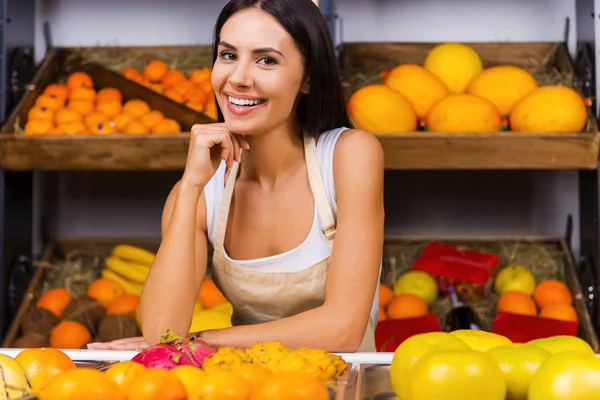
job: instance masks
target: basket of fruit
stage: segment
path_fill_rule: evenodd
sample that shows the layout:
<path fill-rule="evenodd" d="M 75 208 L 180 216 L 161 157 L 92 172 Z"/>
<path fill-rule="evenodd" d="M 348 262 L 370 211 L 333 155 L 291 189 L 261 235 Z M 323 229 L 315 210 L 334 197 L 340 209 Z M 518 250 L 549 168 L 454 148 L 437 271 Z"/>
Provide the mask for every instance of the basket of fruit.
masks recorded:
<path fill-rule="evenodd" d="M 600 351 L 600 346 L 581 288 L 569 247 L 563 238 L 523 238 L 487 239 L 459 240 L 389 239 L 386 245 L 386 255 L 380 289 L 380 322 L 377 327 L 376 338 L 379 351 L 392 351 L 406 339 L 419 333 L 472 329 L 499 334 L 517 343 L 557 336 L 581 337 L 596 352 Z"/>
<path fill-rule="evenodd" d="M 111 240 L 62 240 L 49 245 L 41 260 L 37 263 L 32 279 L 7 333 L 2 347 L 13 348 L 51 347 L 65 349 L 81 349 L 93 341 L 109 341 L 142 334 L 137 309 L 142 287 L 154 258 L 154 252 L 158 247 L 158 243 L 130 241 L 126 244 Z M 215 286 L 208 274 L 198 294 L 190 332 L 231 326 L 231 305 Z"/>
<path fill-rule="evenodd" d="M 348 111 L 356 127 L 367 130 L 377 135 L 386 150 L 386 166 L 390 169 L 566 169 L 573 168 L 596 169 L 599 145 L 597 122 L 589 108 L 590 102 L 584 95 L 573 64 L 563 43 L 344 43 L 341 61 Z"/>
<path fill-rule="evenodd" d="M 102 169 L 181 169 L 185 164 L 190 127 L 197 123 L 215 122 L 191 102 L 191 107 L 158 93 L 147 85 L 143 85 L 103 66 L 95 61 L 83 58 L 74 50 L 66 48 L 56 48 L 50 50 L 38 70 L 26 92 L 0 131 L 0 163 L 5 170 Z M 186 92 L 188 97 L 196 93 L 195 100 L 208 97 L 200 86 L 195 86 Z M 159 67 L 150 67 L 139 76 L 152 76 L 161 71 Z"/>

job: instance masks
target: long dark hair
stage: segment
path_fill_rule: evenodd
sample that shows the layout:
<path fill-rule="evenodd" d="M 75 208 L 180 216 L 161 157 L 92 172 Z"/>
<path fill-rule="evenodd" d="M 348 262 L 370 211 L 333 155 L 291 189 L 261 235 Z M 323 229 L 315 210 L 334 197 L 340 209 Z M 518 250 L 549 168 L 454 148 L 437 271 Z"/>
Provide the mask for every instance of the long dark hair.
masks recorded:
<path fill-rule="evenodd" d="M 213 65 L 217 58 L 221 30 L 226 21 L 234 14 L 239 11 L 250 7 L 255 7 L 263 10 L 273 16 L 292 37 L 303 56 L 305 66 L 305 75 L 310 79 L 310 92 L 301 97 L 297 109 L 297 116 L 304 130 L 308 133 L 316 137 L 326 130 L 342 127 L 352 127 L 348 116 L 341 86 L 341 79 L 337 64 L 333 42 L 326 22 L 319 8 L 310 0 L 231 0 L 222 10 L 216 22 L 214 31 L 213 54 Z M 218 121 L 224 122 L 223 116 L 217 102 Z"/>

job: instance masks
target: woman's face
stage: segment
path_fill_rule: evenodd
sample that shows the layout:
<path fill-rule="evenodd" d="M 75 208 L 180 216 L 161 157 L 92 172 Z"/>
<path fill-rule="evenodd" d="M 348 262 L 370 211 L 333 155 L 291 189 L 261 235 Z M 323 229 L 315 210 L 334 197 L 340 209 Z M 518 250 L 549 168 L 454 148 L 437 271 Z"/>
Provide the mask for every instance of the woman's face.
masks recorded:
<path fill-rule="evenodd" d="M 218 49 L 218 55 L 212 70 L 212 84 L 227 127 L 234 133 L 244 135 L 263 132 L 291 122 L 295 117 L 295 106 L 299 93 L 308 93 L 308 85 L 303 78 L 303 58 L 291 37 L 277 21 L 265 11 L 255 8 L 248 8 L 234 14 L 222 27 Z"/>

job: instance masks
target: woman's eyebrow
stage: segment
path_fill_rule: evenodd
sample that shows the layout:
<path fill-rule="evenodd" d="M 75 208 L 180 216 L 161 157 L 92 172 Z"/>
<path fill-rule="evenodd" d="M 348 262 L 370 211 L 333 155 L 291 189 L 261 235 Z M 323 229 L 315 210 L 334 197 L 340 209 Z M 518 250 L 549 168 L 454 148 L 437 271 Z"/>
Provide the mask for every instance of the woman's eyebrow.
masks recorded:
<path fill-rule="evenodd" d="M 273 52 L 278 54 L 285 58 L 285 57 L 282 52 L 279 51 L 274 48 L 270 47 L 265 47 L 263 48 L 259 48 L 252 51 L 255 54 L 261 54 Z M 232 50 L 237 51 L 236 47 L 229 43 L 224 41 L 220 41 L 218 45 L 221 46 L 228 48 Z"/>

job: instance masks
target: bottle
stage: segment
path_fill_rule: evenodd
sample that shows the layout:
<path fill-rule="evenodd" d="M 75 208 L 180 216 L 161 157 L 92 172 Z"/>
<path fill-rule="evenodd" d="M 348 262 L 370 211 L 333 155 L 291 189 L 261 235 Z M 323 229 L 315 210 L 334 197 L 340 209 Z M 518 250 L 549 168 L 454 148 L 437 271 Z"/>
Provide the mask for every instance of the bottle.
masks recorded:
<path fill-rule="evenodd" d="M 452 308 L 446 317 L 445 324 L 445 331 L 450 332 L 456 330 L 482 330 L 477 317 L 471 308 L 461 301 L 459 299 L 454 287 L 449 287 L 449 290 L 452 303 Z"/>

